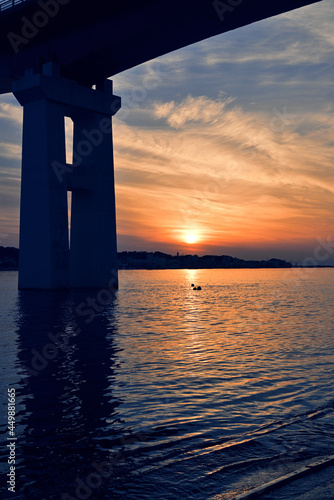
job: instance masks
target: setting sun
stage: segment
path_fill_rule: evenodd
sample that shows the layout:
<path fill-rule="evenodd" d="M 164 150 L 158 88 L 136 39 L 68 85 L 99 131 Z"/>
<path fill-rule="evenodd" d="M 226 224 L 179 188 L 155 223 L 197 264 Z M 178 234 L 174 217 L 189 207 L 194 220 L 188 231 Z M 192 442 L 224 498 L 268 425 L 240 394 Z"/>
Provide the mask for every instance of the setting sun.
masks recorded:
<path fill-rule="evenodd" d="M 192 231 L 188 231 L 184 236 L 184 241 L 188 244 L 193 244 L 198 242 L 199 241 L 199 237 L 197 233 Z"/>

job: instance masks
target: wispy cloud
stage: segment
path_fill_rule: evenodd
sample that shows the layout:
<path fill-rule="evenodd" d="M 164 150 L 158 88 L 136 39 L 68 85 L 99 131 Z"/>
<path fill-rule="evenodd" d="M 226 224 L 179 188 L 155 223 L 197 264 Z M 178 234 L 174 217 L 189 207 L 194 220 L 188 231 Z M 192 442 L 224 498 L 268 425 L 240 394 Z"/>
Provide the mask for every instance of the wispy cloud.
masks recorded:
<path fill-rule="evenodd" d="M 6 158 L 14 158 L 20 160 L 21 158 L 21 151 L 22 149 L 20 145 L 1 142 L 0 141 L 0 145 L 1 157 Z"/>
<path fill-rule="evenodd" d="M 218 122 L 225 110 L 226 106 L 234 101 L 234 98 L 230 97 L 222 102 L 217 102 L 210 100 L 203 96 L 196 98 L 188 95 L 187 99 L 179 104 L 175 104 L 175 102 L 163 103 L 161 104 L 157 103 L 154 110 L 155 114 L 158 118 L 166 118 L 168 124 L 177 129 L 190 122 L 204 124 L 210 124 L 212 125 Z"/>
<path fill-rule="evenodd" d="M 123 205 L 126 206 L 126 220 L 134 220 L 133 233 L 138 236 L 136 229 L 145 225 L 144 236 L 148 241 L 156 240 L 157 225 L 167 240 L 177 244 L 187 227 L 196 227 L 208 244 L 225 245 L 237 240 L 250 243 L 256 238 L 259 244 L 277 239 L 277 235 L 288 244 L 315 237 L 319 231 L 326 232 L 333 221 L 332 202 L 334 187 L 333 164 L 333 143 L 334 122 L 332 118 L 319 110 L 317 114 L 292 115 L 281 113 L 249 112 L 234 104 L 234 97 L 216 101 L 203 96 L 189 96 L 180 102 L 154 102 L 145 107 L 150 119 L 165 120 L 163 125 L 141 130 L 123 123 L 115 136 L 116 158 L 119 190 L 118 207 L 122 226 Z M 119 149 L 128 153 L 125 161 L 123 154 L 118 154 Z"/>
<path fill-rule="evenodd" d="M 13 99 L 11 98 L 9 99 L 3 96 L 2 97 L 1 101 L 6 101 L 0 103 L 0 119 L 4 119 L 7 121 L 12 121 L 16 123 L 16 124 L 20 124 L 22 123 L 23 111 L 20 105 L 12 103 Z"/>
<path fill-rule="evenodd" d="M 119 248 L 198 252 L 221 251 L 257 252 L 263 256 L 264 249 L 278 249 L 284 257 L 295 248 L 307 252 L 318 236 L 325 237 L 333 232 L 334 150 L 334 133 L 332 71 L 334 37 L 332 28 L 334 16 L 331 0 L 325 0 L 320 3 L 213 38 L 164 56 L 116 76 L 114 80 L 114 92 L 122 96 L 123 110 L 114 118 L 114 134 Z M 0 105 L 1 150 L 0 159 L 2 233 L 17 232 L 19 189 L 19 175 L 22 110 L 12 97 L 2 97 Z M 190 226 L 202 236 L 201 246 L 188 248 L 182 241 L 183 234 Z"/>

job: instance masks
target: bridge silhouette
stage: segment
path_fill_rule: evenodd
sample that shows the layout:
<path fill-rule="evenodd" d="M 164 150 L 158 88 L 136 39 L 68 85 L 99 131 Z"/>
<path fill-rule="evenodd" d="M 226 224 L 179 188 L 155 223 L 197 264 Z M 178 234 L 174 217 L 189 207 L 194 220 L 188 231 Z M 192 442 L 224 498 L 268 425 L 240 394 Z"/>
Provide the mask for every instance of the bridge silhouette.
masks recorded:
<path fill-rule="evenodd" d="M 205 0 L 81 0 L 0 0 L 0 93 L 13 93 L 24 109 L 22 152 L 19 289 L 114 288 L 118 287 L 112 127 L 112 117 L 121 108 L 121 99 L 114 94 L 110 77 L 144 62 L 199 41 L 322 0 Z M 73 164 L 66 164 L 64 117 L 70 117 L 74 123 L 73 146 Z M 70 247 L 69 245 L 67 191 L 72 191 Z"/>

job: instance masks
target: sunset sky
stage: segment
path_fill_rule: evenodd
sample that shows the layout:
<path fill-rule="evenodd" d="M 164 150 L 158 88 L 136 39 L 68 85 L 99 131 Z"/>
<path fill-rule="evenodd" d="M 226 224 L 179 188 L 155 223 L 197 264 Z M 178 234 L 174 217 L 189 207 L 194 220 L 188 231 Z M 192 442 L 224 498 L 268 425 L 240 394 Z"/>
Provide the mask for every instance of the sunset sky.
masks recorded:
<path fill-rule="evenodd" d="M 275 257 L 300 262 L 306 257 L 312 257 L 320 239 L 334 241 L 333 210 L 334 175 L 334 124 L 333 109 L 334 9 L 332 0 L 325 0 L 320 3 L 209 39 L 154 60 L 114 77 L 114 92 L 122 97 L 123 107 L 114 119 L 114 145 L 118 239 L 118 250 L 158 250 L 170 253 L 222 254 L 259 259 Z M 18 246 L 22 109 L 11 95 L 0 96 L 0 128 L 1 132 L 0 169 L 0 246 Z M 334 247 L 331 260 L 334 264 Z"/>

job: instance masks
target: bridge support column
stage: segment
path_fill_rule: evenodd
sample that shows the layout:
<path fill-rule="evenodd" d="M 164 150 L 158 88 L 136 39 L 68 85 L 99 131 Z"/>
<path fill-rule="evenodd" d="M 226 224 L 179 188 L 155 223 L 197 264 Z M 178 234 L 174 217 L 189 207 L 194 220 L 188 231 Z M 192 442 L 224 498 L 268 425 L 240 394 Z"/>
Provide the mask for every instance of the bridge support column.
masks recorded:
<path fill-rule="evenodd" d="M 117 256 L 111 116 L 120 109 L 120 98 L 112 94 L 112 82 L 107 80 L 95 90 L 80 86 L 74 82 L 60 77 L 58 66 L 48 62 L 43 67 L 43 74 L 34 74 L 28 71 L 23 78 L 13 84 L 13 93 L 24 108 L 22 162 L 20 240 L 19 289 L 62 289 L 72 287 L 102 288 L 117 287 Z M 66 115 L 74 120 L 74 152 L 73 165 L 66 164 L 64 121 Z M 71 248 L 69 250 L 67 190 L 72 190 Z"/>
<path fill-rule="evenodd" d="M 105 288 L 109 286 L 118 287 L 117 280 L 117 250 L 113 158 L 112 135 L 112 126 L 110 118 L 100 113 L 87 112 L 73 115 L 74 126 L 73 147 L 73 159 L 77 162 L 83 162 L 76 166 L 79 178 L 81 168 L 86 179 L 86 189 L 72 189 L 71 223 L 70 254 L 71 286 L 82 288 L 86 287 Z M 69 173 L 68 178 L 73 174 Z"/>
<path fill-rule="evenodd" d="M 44 99 L 36 99 L 32 91 L 26 90 L 25 97 L 23 128 L 20 227 L 20 239 L 19 288 L 34 289 L 60 289 L 69 287 L 69 249 L 68 236 L 67 193 L 63 186 L 59 183 L 50 166 L 53 161 L 65 164 L 65 158 L 64 107 L 60 104 Z"/>

